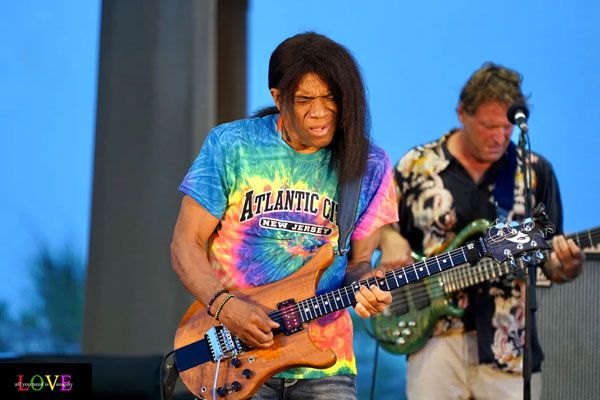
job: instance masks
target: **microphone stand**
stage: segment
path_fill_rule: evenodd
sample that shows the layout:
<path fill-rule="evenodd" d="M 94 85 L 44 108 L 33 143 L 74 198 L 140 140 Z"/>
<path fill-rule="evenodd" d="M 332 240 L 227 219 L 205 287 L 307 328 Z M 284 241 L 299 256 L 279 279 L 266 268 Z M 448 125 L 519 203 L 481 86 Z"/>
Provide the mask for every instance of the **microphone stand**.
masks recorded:
<path fill-rule="evenodd" d="M 537 309 L 537 304 L 535 286 L 537 257 L 534 255 L 528 258 L 531 261 L 525 262 L 525 276 L 526 288 L 525 297 L 525 336 L 523 366 L 524 394 L 524 400 L 531 400 L 531 371 L 532 367 L 531 342 L 531 317 L 534 317 Z M 523 170 L 523 174 L 525 213 L 526 217 L 531 216 L 532 212 L 530 178 L 530 166 L 531 162 L 530 153 L 530 143 L 527 129 L 523 130 L 520 127 L 521 131 L 518 146 L 520 150 L 520 157 Z"/>

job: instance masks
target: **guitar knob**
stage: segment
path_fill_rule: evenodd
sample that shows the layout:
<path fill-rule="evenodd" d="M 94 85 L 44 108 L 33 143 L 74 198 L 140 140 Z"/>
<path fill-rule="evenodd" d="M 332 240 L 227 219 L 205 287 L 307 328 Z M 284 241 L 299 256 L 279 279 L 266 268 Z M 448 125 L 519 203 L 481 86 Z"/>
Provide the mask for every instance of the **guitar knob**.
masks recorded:
<path fill-rule="evenodd" d="M 226 397 L 227 393 L 228 395 L 228 390 L 224 387 L 219 387 L 216 392 L 221 397 Z"/>
<path fill-rule="evenodd" d="M 242 386 L 239 381 L 233 381 L 231 385 L 231 390 L 234 390 L 232 391 L 237 392 L 241 390 Z"/>
<path fill-rule="evenodd" d="M 232 364 L 234 368 L 239 368 L 241 366 L 241 362 L 237 357 L 233 357 L 235 358 L 232 358 L 231 363 Z"/>
<path fill-rule="evenodd" d="M 244 369 L 242 373 L 245 378 L 247 379 L 251 379 L 254 375 L 254 373 L 249 369 Z"/>
<path fill-rule="evenodd" d="M 407 336 L 411 335 L 411 333 L 410 329 L 405 329 L 403 330 L 402 331 L 402 335 Z"/>
<path fill-rule="evenodd" d="M 403 321 L 399 321 L 398 326 L 400 327 L 404 327 L 406 326 L 406 322 L 402 320 Z"/>
<path fill-rule="evenodd" d="M 414 321 L 409 321 L 408 326 L 412 327 L 416 326 L 416 322 Z"/>
<path fill-rule="evenodd" d="M 397 344 L 405 344 L 405 339 L 401 337 L 396 340 Z"/>

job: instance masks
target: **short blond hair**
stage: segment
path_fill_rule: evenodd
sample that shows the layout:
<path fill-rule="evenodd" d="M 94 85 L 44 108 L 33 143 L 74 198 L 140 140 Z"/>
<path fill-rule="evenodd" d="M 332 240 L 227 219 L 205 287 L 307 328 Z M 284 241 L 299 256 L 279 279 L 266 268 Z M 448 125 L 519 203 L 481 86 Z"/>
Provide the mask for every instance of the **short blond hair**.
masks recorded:
<path fill-rule="evenodd" d="M 522 92 L 520 87 L 522 80 L 522 75 L 515 71 L 491 62 L 486 62 L 482 67 L 473 73 L 462 89 L 459 99 L 463 109 L 468 115 L 473 115 L 481 104 L 490 101 L 496 101 L 502 104 L 509 105 L 515 103 L 521 103 L 525 104 L 526 99 Z"/>

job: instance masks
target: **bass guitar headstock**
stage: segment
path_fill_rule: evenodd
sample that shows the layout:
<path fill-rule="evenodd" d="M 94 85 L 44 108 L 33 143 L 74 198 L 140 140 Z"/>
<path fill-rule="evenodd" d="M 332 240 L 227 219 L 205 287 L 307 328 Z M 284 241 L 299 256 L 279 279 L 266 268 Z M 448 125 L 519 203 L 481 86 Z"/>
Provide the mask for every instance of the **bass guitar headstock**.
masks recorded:
<path fill-rule="evenodd" d="M 539 258 L 544 258 L 540 250 L 545 249 L 550 249 L 551 247 L 545 240 L 547 234 L 554 231 L 553 225 L 545 218 L 538 219 L 534 217 L 525 219 L 521 224 L 514 222 L 508 224 L 499 220 L 494 225 L 487 229 L 485 238 L 481 239 L 484 242 L 486 250 L 485 255 L 490 256 L 500 263 L 510 259 L 511 264 L 515 265 L 514 261 L 515 257 L 519 257 L 525 253 L 535 251 Z"/>

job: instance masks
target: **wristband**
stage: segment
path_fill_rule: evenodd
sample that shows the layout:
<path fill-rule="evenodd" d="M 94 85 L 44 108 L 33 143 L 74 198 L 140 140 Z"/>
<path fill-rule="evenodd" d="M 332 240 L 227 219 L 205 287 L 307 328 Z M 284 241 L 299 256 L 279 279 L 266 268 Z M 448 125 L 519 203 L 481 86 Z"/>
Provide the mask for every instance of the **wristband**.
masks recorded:
<path fill-rule="evenodd" d="M 231 294 L 229 294 L 221 303 L 218 308 L 215 314 L 215 318 L 218 322 L 219 320 L 219 315 L 227 301 L 228 301 L 233 298 L 236 298 L 236 296 Z"/>
<path fill-rule="evenodd" d="M 212 317 L 216 316 L 214 315 L 210 312 L 211 307 L 214 302 L 221 294 L 225 293 L 229 293 L 230 292 L 226 289 L 221 289 L 223 290 L 220 290 L 212 297 L 207 306 L 207 314 Z"/>

